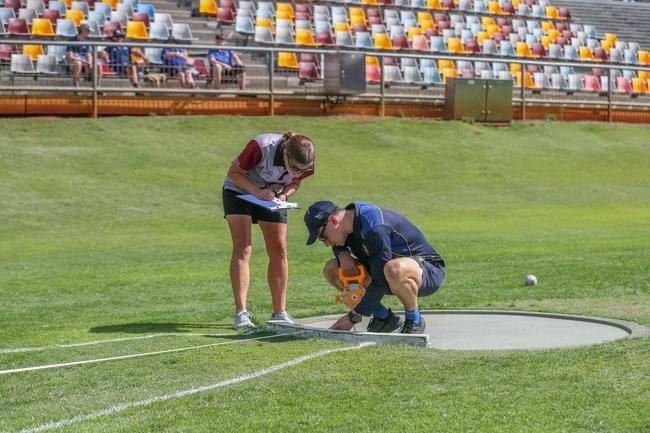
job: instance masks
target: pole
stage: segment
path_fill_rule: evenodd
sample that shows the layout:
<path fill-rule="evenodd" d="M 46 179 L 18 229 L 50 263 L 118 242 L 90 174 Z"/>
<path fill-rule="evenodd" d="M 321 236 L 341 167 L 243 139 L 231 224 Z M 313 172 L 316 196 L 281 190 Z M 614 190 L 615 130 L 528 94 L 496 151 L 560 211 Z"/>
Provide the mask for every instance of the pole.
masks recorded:
<path fill-rule="evenodd" d="M 96 120 L 98 116 L 97 79 L 97 61 L 98 59 L 97 46 L 93 44 L 92 49 L 92 59 L 93 63 L 92 68 L 92 118 Z"/>
<path fill-rule="evenodd" d="M 269 98 L 269 115 L 274 117 L 274 83 L 273 85 L 274 77 L 274 66 L 275 58 L 274 53 L 272 50 L 269 54 L 269 93 L 270 91 Z"/>
<path fill-rule="evenodd" d="M 521 101 L 520 110 L 521 111 L 520 116 L 522 121 L 526 120 L 525 119 L 525 72 L 526 64 L 522 62 L 521 66 L 520 75 L 520 97 Z"/>
<path fill-rule="evenodd" d="M 382 55 L 380 58 L 380 111 L 379 116 L 384 118 L 385 114 L 385 107 L 384 84 L 384 61 L 385 59 Z"/>
<path fill-rule="evenodd" d="M 611 69 L 607 69 L 608 79 L 608 122 L 611 123 L 613 119 L 612 106 L 612 76 Z"/>

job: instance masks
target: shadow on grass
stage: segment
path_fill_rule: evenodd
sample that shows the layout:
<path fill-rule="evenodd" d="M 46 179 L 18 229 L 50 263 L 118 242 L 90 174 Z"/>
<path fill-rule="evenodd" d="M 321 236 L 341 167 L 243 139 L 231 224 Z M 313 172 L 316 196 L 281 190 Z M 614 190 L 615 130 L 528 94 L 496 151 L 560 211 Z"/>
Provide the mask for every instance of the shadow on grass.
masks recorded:
<path fill-rule="evenodd" d="M 226 324 L 194 323 L 129 323 L 122 324 L 99 326 L 91 328 L 88 332 L 95 333 L 167 333 L 174 332 L 181 333 L 185 332 L 190 333 L 195 332 L 198 330 L 202 331 L 209 330 L 232 330 L 232 325 Z"/>

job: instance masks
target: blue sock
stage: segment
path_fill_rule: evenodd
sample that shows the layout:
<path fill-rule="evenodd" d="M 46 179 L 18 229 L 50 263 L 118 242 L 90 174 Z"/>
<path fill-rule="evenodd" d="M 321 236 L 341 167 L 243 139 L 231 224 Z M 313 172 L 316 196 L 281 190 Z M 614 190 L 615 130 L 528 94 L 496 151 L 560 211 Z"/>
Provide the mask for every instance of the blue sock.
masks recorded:
<path fill-rule="evenodd" d="M 388 318 L 389 314 L 389 310 L 382 304 L 380 303 L 375 309 L 373 312 L 373 317 L 375 317 L 379 319 L 384 319 Z"/>
<path fill-rule="evenodd" d="M 416 324 L 420 324 L 420 314 L 419 309 L 420 308 L 416 307 L 415 310 L 406 310 L 405 313 L 405 318 L 412 321 Z"/>

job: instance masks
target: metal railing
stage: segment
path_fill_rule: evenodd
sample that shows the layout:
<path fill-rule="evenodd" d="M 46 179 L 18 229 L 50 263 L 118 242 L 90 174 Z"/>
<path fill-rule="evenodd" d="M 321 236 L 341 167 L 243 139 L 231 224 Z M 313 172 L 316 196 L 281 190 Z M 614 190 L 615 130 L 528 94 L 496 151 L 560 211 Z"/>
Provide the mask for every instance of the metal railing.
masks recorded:
<path fill-rule="evenodd" d="M 210 44 L 172 44 L 161 42 L 113 42 L 102 40 L 73 41 L 53 39 L 19 39 L 0 37 L 0 44 L 60 46 L 91 46 L 93 65 L 90 75 L 90 85 L 72 88 L 61 80 L 70 78 L 65 61 L 60 62 L 61 74 L 53 77 L 16 73 L 7 70 L 8 64 L 0 65 L 0 94 L 10 92 L 91 94 L 93 102 L 93 116 L 97 115 L 97 94 L 118 94 L 131 93 L 161 95 L 200 95 L 207 96 L 230 95 L 242 95 L 268 98 L 272 115 L 274 98 L 281 96 L 304 98 L 327 98 L 335 95 L 326 94 L 322 79 L 299 81 L 297 70 L 278 68 L 276 60 L 281 53 L 293 53 L 298 56 L 302 53 L 314 54 L 320 57 L 320 66 L 324 66 L 323 56 L 334 53 L 345 54 L 363 53 L 367 56 L 377 57 L 380 65 L 380 82 L 369 84 L 367 93 L 347 97 L 351 100 L 371 100 L 380 103 L 380 112 L 383 116 L 386 101 L 399 100 L 417 103 L 441 103 L 444 99 L 444 85 L 424 82 L 408 83 L 385 82 L 385 65 L 388 59 L 444 60 L 512 64 L 520 64 L 519 89 L 513 95 L 513 102 L 520 107 L 521 118 L 525 119 L 526 104 L 538 103 L 551 105 L 607 107 L 609 120 L 615 107 L 629 107 L 635 109 L 650 109 L 650 94 L 632 98 L 627 94 L 615 93 L 612 85 L 613 71 L 618 70 L 650 71 L 650 66 L 619 63 L 574 61 L 482 55 L 474 55 L 409 51 L 391 51 L 347 47 L 315 48 L 276 45 L 268 46 L 217 46 Z M 216 49 L 230 49 L 247 57 L 248 90 L 241 90 L 230 87 L 217 89 L 206 88 L 142 87 L 136 89 L 125 86 L 126 80 L 107 80 L 99 87 L 98 54 L 103 48 L 113 46 L 125 46 L 142 50 L 167 48 L 186 49 L 192 56 L 206 58 L 208 51 Z M 607 72 L 607 89 L 597 92 L 563 89 L 527 88 L 525 77 L 528 65 L 570 67 L 580 70 L 597 68 Z M 206 83 L 211 80 L 210 65 L 206 63 L 207 72 Z M 38 80 L 38 84 L 23 78 L 32 76 Z M 152 69 L 162 66 L 149 64 Z"/>

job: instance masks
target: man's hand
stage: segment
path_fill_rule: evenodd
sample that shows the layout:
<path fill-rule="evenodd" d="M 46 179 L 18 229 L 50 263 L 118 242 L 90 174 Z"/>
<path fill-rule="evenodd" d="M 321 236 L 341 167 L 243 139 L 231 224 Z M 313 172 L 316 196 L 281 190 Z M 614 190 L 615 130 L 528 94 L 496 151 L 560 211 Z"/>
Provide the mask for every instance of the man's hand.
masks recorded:
<path fill-rule="evenodd" d="M 338 256 L 339 263 L 343 271 L 346 276 L 350 276 L 359 275 L 359 270 L 356 261 L 348 251 L 342 251 Z"/>
<path fill-rule="evenodd" d="M 354 325 L 350 320 L 348 316 L 349 315 L 344 315 L 335 322 L 330 328 L 332 330 L 340 330 L 347 331 L 351 329 Z"/>

